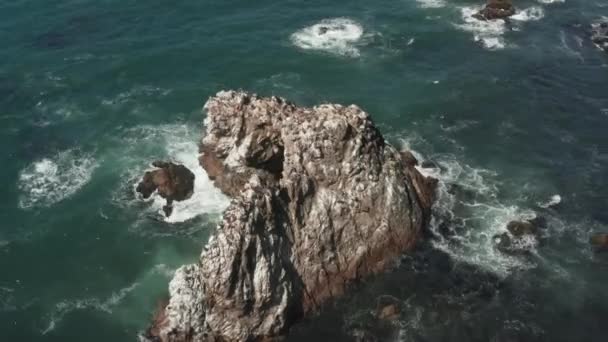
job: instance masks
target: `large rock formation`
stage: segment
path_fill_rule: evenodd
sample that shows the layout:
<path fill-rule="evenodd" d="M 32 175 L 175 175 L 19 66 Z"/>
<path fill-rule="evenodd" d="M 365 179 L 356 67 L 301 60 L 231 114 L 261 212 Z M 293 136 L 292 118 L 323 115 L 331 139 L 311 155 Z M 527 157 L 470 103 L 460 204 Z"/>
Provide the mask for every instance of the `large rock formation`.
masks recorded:
<path fill-rule="evenodd" d="M 135 190 L 142 195 L 146 199 L 150 197 L 156 190 L 160 196 L 166 200 L 166 205 L 162 208 L 166 216 L 170 216 L 172 212 L 172 205 L 173 201 L 182 201 L 191 197 L 193 193 L 195 176 L 189 169 L 182 165 L 175 164 L 170 162 L 156 161 L 151 164 L 156 168 L 153 170 L 147 171 Z"/>
<path fill-rule="evenodd" d="M 293 323 L 344 292 L 350 284 L 366 276 L 385 270 L 400 255 L 413 247 L 429 217 L 435 182 L 418 173 L 411 158 L 405 161 L 400 152 L 386 142 L 367 114 L 356 106 L 323 105 L 312 108 L 300 108 L 280 98 L 261 98 L 243 92 L 219 92 L 207 102 L 206 133 L 201 145 L 200 162 L 216 185 L 233 199 L 216 231 L 204 249 L 198 264 L 181 267 L 171 282 L 169 303 L 146 334 L 148 339 L 158 341 L 266 341 L 285 336 Z"/>
<path fill-rule="evenodd" d="M 592 24 L 591 37 L 592 41 L 600 48 L 607 52 L 608 52 L 608 22 L 602 22 L 600 23 Z"/>
<path fill-rule="evenodd" d="M 474 17 L 481 20 L 506 19 L 511 16 L 515 14 L 515 9 L 513 5 L 511 0 L 488 0 L 486 6 L 476 14 L 475 13 Z"/>

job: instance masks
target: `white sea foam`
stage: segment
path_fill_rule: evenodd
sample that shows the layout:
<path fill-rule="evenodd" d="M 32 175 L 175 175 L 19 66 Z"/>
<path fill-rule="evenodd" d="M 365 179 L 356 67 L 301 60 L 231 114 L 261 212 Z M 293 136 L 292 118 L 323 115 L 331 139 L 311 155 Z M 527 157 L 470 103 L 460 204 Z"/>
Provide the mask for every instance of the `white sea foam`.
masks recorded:
<path fill-rule="evenodd" d="M 19 175 L 18 184 L 21 194 L 19 201 L 19 206 L 23 209 L 48 206 L 52 205 L 72 195 L 89 182 L 94 171 L 98 165 L 96 161 L 90 156 L 74 150 L 68 150 L 59 153 L 54 156 L 36 161 L 21 171 Z"/>
<path fill-rule="evenodd" d="M 504 20 L 479 20 L 473 16 L 483 8 L 480 6 L 461 7 L 461 14 L 464 24 L 455 25 L 466 31 L 473 33 L 473 37 L 474 41 L 479 42 L 487 49 L 494 50 L 504 49 L 508 45 L 503 36 L 508 27 Z M 541 20 L 544 16 L 544 11 L 542 7 L 534 6 L 519 11 L 514 15 L 509 18 L 516 22 L 523 22 Z M 519 27 L 512 27 L 513 30 L 519 30 Z"/>
<path fill-rule="evenodd" d="M 325 51 L 334 54 L 349 57 L 356 57 L 360 56 L 360 52 L 356 44 L 363 38 L 364 32 L 362 25 L 352 19 L 344 18 L 334 18 L 332 19 L 325 19 L 318 23 L 300 30 L 291 35 L 291 41 L 297 46 L 302 49 L 309 50 L 316 50 Z"/>
<path fill-rule="evenodd" d="M 506 30 L 506 23 L 502 20 L 480 20 L 472 17 L 483 8 L 480 6 L 461 7 L 461 14 L 464 24 L 457 25 L 457 27 L 469 32 L 473 33 L 474 41 L 479 42 L 486 48 L 491 50 L 504 49 L 506 44 L 502 36 Z"/>
<path fill-rule="evenodd" d="M 424 8 L 441 8 L 446 6 L 446 1 L 444 0 L 416 0 L 416 1 L 419 5 L 419 7 Z"/>
<path fill-rule="evenodd" d="M 517 12 L 516 14 L 510 17 L 512 20 L 521 21 L 536 21 L 542 19 L 544 16 L 544 10 L 540 7 L 533 6 L 522 10 Z"/>
<path fill-rule="evenodd" d="M 564 0 L 537 0 L 539 3 L 546 4 L 560 3 L 564 3 L 566 1 Z"/>
<path fill-rule="evenodd" d="M 111 294 L 107 299 L 101 300 L 97 298 L 92 298 L 69 301 L 62 301 L 56 304 L 54 309 L 50 315 L 50 320 L 46 328 L 41 332 L 43 336 L 54 330 L 57 324 L 68 314 L 74 311 L 83 310 L 95 310 L 111 314 L 113 310 L 127 295 L 138 287 L 140 283 L 135 283 L 131 285 Z"/>
<path fill-rule="evenodd" d="M 173 91 L 170 89 L 166 89 L 150 85 L 140 85 L 132 88 L 126 91 L 124 91 L 115 96 L 114 98 L 101 100 L 103 105 L 110 106 L 122 104 L 144 97 L 163 97 L 168 95 Z"/>
<path fill-rule="evenodd" d="M 539 203 L 539 206 L 543 208 L 549 208 L 556 205 L 560 204 L 562 200 L 561 196 L 558 194 L 556 194 L 552 196 L 551 197 L 548 201 L 543 203 Z"/>
<path fill-rule="evenodd" d="M 165 264 L 160 263 L 154 266 L 153 270 L 152 268 L 152 273 L 157 274 L 159 274 L 170 279 L 174 276 L 176 269 L 172 268 Z"/>
<path fill-rule="evenodd" d="M 533 267 L 532 263 L 524 259 L 500 252 L 495 246 L 494 236 L 507 232 L 506 226 L 510 221 L 532 219 L 537 215 L 532 211 L 520 208 L 515 205 L 499 201 L 498 174 L 493 171 L 469 166 L 450 154 L 443 154 L 432 157 L 436 167 L 428 168 L 416 167 L 423 175 L 433 177 L 439 180 L 430 228 L 436 237 L 431 241 L 435 247 L 447 253 L 454 259 L 475 265 L 501 276 L 506 276 L 514 270 Z M 528 250 L 535 250 L 536 239 L 526 239 L 518 242 Z M 403 149 L 411 151 L 421 163 L 426 159 L 412 149 L 409 142 L 402 140 Z"/>
<path fill-rule="evenodd" d="M 195 141 L 177 141 L 167 145 L 167 153 L 173 160 L 185 166 L 195 174 L 194 193 L 188 200 L 173 203 L 173 212 L 165 221 L 170 223 L 183 222 L 205 213 L 218 213 L 224 210 L 228 206 L 229 202 L 228 198 L 219 191 L 208 177 L 204 169 L 199 165 L 198 156 L 198 149 Z M 165 200 L 155 195 L 154 206 L 161 214 Z"/>
<path fill-rule="evenodd" d="M 438 193 L 431 224 L 431 228 L 437 237 L 433 242 L 436 247 L 446 252 L 456 259 L 477 265 L 504 277 L 515 269 L 531 267 L 525 260 L 505 254 L 496 249 L 495 245 L 494 236 L 506 232 L 506 226 L 510 221 L 530 219 L 536 217 L 533 212 L 500 202 L 497 197 L 497 188 L 494 180 L 496 173 L 483 169 L 474 168 L 459 162 L 451 156 L 445 156 L 438 159 L 439 168 L 433 170 L 432 176 L 439 179 Z M 446 236 L 443 230 L 445 224 L 452 232 Z M 450 188 L 455 186 L 459 187 L 455 191 Z"/>
<path fill-rule="evenodd" d="M 185 166 L 193 172 L 195 177 L 194 191 L 192 197 L 184 201 L 173 203 L 173 213 L 164 221 L 171 223 L 183 222 L 203 214 L 219 214 L 229 205 L 229 199 L 216 188 L 208 177 L 204 169 L 199 165 L 198 156 L 198 143 L 200 128 L 193 129 L 187 125 L 181 124 L 174 125 L 148 126 L 139 126 L 129 132 L 129 142 L 136 151 L 129 152 L 128 155 L 138 155 L 142 157 L 138 161 L 139 165 L 134 166 L 130 171 L 130 176 L 126 178 L 132 186 L 136 185 L 138 178 L 142 176 L 146 164 L 157 159 L 170 160 Z M 151 200 L 150 210 L 156 212 L 160 217 L 164 217 L 162 209 L 166 201 L 155 193 Z M 140 153 L 139 148 L 159 146 L 163 154 L 152 154 Z"/>

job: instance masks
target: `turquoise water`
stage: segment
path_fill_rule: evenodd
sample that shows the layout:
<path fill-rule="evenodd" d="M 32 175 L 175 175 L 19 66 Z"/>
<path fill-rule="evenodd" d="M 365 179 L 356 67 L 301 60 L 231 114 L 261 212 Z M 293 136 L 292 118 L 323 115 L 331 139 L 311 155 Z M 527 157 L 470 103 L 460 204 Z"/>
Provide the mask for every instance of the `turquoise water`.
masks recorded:
<path fill-rule="evenodd" d="M 481 23 L 470 19 L 471 8 L 482 3 L 462 0 L 334 1 L 96 1 L 81 0 L 46 2 L 25 0 L 0 3 L 0 174 L 2 178 L 0 206 L 0 333 L 5 341 L 132 341 L 144 329 L 175 268 L 195 260 L 227 203 L 198 169 L 195 199 L 179 207 L 170 223 L 158 216 L 159 202 L 140 202 L 132 193 L 133 184 L 152 160 L 166 157 L 195 167 L 197 145 L 202 129 L 202 106 L 207 98 L 222 89 L 243 89 L 266 95 L 280 95 L 305 106 L 324 102 L 355 103 L 370 112 L 383 133 L 393 144 L 410 148 L 442 167 L 434 174 L 442 181 L 430 245 L 388 275 L 369 281 L 350 296 L 296 328 L 292 340 L 349 340 L 348 331 L 363 323 L 377 296 L 389 293 L 406 304 L 397 335 L 382 338 L 413 341 L 602 340 L 606 337 L 608 258 L 592 253 L 586 241 L 592 232 L 608 232 L 608 57 L 588 42 L 586 25 L 608 15 L 608 5 L 601 0 L 515 1 L 523 13 L 507 25 Z M 539 244 L 531 243 L 526 255 L 508 257 L 492 249 L 492 238 L 509 220 L 541 215 L 549 221 Z M 316 24 L 332 28 L 328 36 L 319 36 Z M 462 190 L 458 195 L 449 190 L 454 183 Z"/>

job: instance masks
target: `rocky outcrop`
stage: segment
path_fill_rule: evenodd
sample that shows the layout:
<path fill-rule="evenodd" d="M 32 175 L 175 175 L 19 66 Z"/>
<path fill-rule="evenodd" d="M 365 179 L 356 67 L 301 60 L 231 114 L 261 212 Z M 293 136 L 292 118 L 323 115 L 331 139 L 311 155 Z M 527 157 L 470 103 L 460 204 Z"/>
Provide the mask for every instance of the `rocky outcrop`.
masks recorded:
<path fill-rule="evenodd" d="M 355 106 L 323 105 L 312 108 L 298 107 L 280 98 L 263 98 L 241 92 L 219 92 L 207 102 L 206 133 L 201 145 L 200 163 L 219 188 L 233 199 L 216 231 L 204 249 L 198 264 L 182 267 L 171 282 L 169 303 L 146 335 L 150 341 L 266 341 L 286 336 L 290 326 L 308 313 L 316 311 L 327 301 L 339 296 L 354 282 L 391 266 L 396 257 L 412 249 L 428 220 L 435 182 L 418 174 L 412 162 L 384 140 L 367 113 Z"/>
<path fill-rule="evenodd" d="M 608 53 L 608 22 L 602 22 L 600 23 L 592 24 L 591 34 L 591 38 L 594 44 Z"/>
<path fill-rule="evenodd" d="M 508 254 L 516 254 L 524 252 L 527 252 L 528 248 L 537 243 L 541 228 L 546 228 L 546 220 L 539 216 L 533 219 L 520 221 L 512 221 L 508 223 L 506 227 L 508 232 L 496 235 L 494 238 L 495 246 L 501 251 Z"/>
<path fill-rule="evenodd" d="M 156 161 L 151 164 L 157 169 L 146 172 L 135 190 L 142 195 L 146 199 L 150 197 L 156 190 L 160 196 L 165 199 L 167 203 L 163 208 L 166 216 L 170 216 L 172 211 L 172 205 L 173 201 L 182 201 L 191 197 L 193 193 L 195 176 L 189 169 L 182 165 L 178 165 L 170 162 Z"/>
<path fill-rule="evenodd" d="M 475 13 L 474 17 L 480 20 L 506 19 L 511 16 L 515 14 L 515 9 L 512 3 L 512 0 L 488 0 L 486 6 L 476 14 Z"/>

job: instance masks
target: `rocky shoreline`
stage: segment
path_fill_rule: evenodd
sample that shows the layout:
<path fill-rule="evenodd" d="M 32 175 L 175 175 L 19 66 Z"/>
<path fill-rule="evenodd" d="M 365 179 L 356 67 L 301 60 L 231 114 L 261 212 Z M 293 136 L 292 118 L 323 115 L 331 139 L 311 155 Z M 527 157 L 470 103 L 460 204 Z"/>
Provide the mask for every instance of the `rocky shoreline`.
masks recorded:
<path fill-rule="evenodd" d="M 151 326 L 140 339 L 150 341 L 265 341 L 279 339 L 287 335 L 291 326 L 329 301 L 341 296 L 353 283 L 391 267 L 397 257 L 412 249 L 420 238 L 429 219 L 436 181 L 420 174 L 415 168 L 417 163 L 411 154 L 402 153 L 386 142 L 367 113 L 355 106 L 323 105 L 304 109 L 277 97 L 264 98 L 242 92 L 219 92 L 206 103 L 206 133 L 201 144 L 200 163 L 217 187 L 233 199 L 215 233 L 204 248 L 198 263 L 181 267 L 169 285 L 170 299 L 158 311 Z"/>

